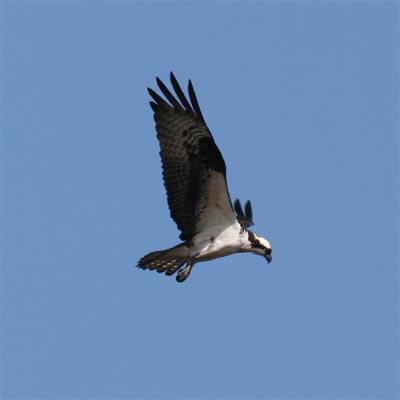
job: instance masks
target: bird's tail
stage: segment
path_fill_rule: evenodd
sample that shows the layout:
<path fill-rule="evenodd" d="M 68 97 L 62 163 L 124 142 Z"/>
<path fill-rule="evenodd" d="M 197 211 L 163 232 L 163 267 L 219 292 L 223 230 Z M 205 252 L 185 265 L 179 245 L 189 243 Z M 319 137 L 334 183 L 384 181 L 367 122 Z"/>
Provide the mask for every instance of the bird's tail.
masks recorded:
<path fill-rule="evenodd" d="M 143 269 L 155 270 L 160 273 L 164 272 L 168 275 L 172 275 L 188 261 L 189 255 L 189 250 L 185 243 L 182 243 L 170 249 L 152 252 L 148 254 L 141 258 L 138 262 L 137 267 Z"/>

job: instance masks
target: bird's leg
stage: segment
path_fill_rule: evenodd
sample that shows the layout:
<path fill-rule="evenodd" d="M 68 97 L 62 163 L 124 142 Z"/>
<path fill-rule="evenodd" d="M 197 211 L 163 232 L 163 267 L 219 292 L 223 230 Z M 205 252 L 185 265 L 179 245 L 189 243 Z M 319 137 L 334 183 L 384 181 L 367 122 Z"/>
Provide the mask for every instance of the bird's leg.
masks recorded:
<path fill-rule="evenodd" d="M 176 279 L 178 282 L 182 282 L 186 280 L 189 277 L 193 264 L 189 261 L 185 267 L 179 270 L 177 275 Z"/>

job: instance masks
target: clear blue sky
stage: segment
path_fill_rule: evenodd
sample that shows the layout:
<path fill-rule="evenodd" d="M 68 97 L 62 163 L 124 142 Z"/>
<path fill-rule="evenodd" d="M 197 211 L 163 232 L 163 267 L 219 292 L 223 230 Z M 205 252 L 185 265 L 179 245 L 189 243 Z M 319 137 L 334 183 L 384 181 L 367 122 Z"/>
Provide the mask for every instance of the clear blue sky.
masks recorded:
<path fill-rule="evenodd" d="M 2 398 L 322 398 L 393 398 L 399 396 L 398 295 L 398 1 L 309 2 L 189 2 L 1 2 L 2 19 Z M 174 278 L 134 268 L 138 259 L 148 252 L 178 244 L 178 231 L 169 216 L 162 180 L 158 148 L 147 87 L 155 87 L 155 76 L 167 81 L 171 69 L 184 86 L 192 78 L 205 117 L 227 164 L 231 197 L 253 200 L 256 232 L 272 241 L 273 263 L 251 255 L 237 255 L 197 265 L 186 283 L 178 284 Z"/>

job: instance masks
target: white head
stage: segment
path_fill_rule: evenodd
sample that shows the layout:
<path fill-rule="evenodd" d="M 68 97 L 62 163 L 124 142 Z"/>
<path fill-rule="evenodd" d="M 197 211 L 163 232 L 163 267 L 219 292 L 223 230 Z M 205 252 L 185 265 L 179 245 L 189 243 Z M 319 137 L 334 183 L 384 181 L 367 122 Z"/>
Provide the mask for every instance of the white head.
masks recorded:
<path fill-rule="evenodd" d="M 272 261 L 272 254 L 271 256 L 272 249 L 271 245 L 269 241 L 263 238 L 258 236 L 252 232 L 248 230 L 250 245 L 251 243 L 251 250 L 252 252 L 261 256 L 265 257 L 268 263 Z"/>

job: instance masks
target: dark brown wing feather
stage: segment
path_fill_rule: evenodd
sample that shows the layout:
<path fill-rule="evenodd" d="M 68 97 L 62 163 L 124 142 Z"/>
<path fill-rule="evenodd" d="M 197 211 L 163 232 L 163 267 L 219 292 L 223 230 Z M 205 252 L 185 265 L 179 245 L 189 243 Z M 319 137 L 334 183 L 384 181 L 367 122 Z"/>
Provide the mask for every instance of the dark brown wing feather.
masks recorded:
<path fill-rule="evenodd" d="M 247 201 L 245 205 L 245 212 L 243 212 L 243 209 L 239 200 L 240 199 L 236 199 L 234 203 L 234 208 L 237 215 L 238 222 L 244 227 L 247 228 L 253 225 L 254 225 L 252 217 L 252 208 L 250 200 Z"/>
<path fill-rule="evenodd" d="M 153 100 L 150 104 L 154 112 L 157 134 L 160 145 L 160 154 L 162 162 L 164 184 L 166 188 L 169 208 L 171 215 L 181 232 L 181 240 L 188 240 L 194 236 L 200 228 L 204 228 L 205 224 L 201 219 L 203 214 L 215 216 L 215 209 L 210 213 L 205 212 L 209 190 L 215 190 L 215 184 L 221 193 L 217 200 L 225 211 L 226 215 L 218 216 L 219 223 L 223 222 L 230 223 L 234 215 L 226 185 L 226 169 L 224 160 L 204 120 L 191 81 L 188 88 L 190 104 L 186 97 L 172 72 L 170 77 L 177 99 L 158 77 L 157 84 L 168 102 L 151 89 L 147 89 Z M 216 177 L 212 172 L 216 172 L 223 175 L 225 188 L 221 188 L 220 179 L 211 178 L 215 181 L 211 182 L 210 176 Z"/>

